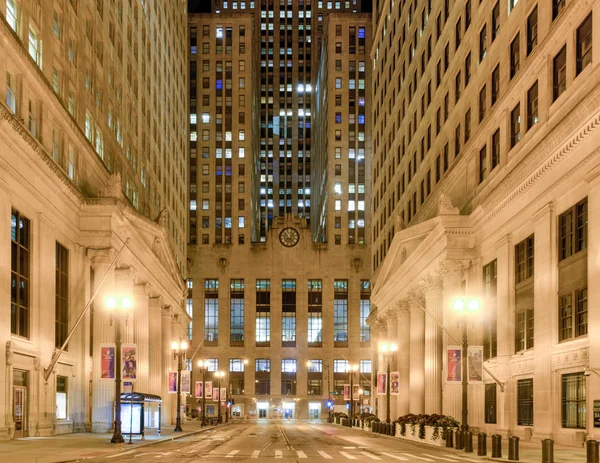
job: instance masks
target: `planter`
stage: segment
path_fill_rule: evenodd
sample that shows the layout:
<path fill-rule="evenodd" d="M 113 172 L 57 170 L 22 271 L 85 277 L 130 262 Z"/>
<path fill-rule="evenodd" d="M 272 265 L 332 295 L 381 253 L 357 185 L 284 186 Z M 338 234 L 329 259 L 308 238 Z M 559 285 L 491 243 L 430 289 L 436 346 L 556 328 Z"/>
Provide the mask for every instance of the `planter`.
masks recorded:
<path fill-rule="evenodd" d="M 439 434 L 436 440 L 433 441 L 434 427 L 430 426 L 425 426 L 425 438 L 420 440 L 419 435 L 419 426 L 415 426 L 415 432 L 413 436 L 412 432 L 412 428 L 410 424 L 405 425 L 405 436 L 400 435 L 401 429 L 401 425 L 396 423 L 396 436 L 402 439 L 407 440 L 424 443 L 436 446 L 445 446 L 445 440 L 441 438 L 442 432 L 442 428 L 439 428 Z"/>
<path fill-rule="evenodd" d="M 342 418 L 341 422 L 342 426 L 346 427 L 350 427 L 351 425 L 351 420 L 346 418 Z"/>

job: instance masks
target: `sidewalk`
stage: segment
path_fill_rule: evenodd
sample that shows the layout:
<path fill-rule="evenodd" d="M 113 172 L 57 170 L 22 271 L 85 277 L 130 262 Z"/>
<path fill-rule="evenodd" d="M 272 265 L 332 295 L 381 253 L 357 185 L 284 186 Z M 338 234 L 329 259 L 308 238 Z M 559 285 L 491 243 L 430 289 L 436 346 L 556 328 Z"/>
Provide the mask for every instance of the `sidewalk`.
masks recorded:
<path fill-rule="evenodd" d="M 168 425 L 162 428 L 160 436 L 155 429 L 147 429 L 144 441 L 138 436 L 132 436 L 132 444 L 128 444 L 130 435 L 124 435 L 125 444 L 110 444 L 112 433 L 87 433 L 67 434 L 49 437 L 29 437 L 0 442 L 0 460 L 4 463 L 55 463 L 100 457 L 184 437 L 215 428 L 217 426 L 209 426 L 202 428 L 199 421 L 188 421 L 182 424 L 183 432 L 174 433 L 174 425 Z"/>

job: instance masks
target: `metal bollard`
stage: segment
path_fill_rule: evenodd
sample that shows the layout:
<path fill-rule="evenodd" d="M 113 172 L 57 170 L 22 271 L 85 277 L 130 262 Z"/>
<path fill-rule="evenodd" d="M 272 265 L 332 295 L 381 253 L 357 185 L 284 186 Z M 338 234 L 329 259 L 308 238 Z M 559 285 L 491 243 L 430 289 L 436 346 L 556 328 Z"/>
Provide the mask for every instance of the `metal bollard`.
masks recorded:
<path fill-rule="evenodd" d="M 464 451 L 467 452 L 472 453 L 473 451 L 473 436 L 471 431 L 465 431 L 463 435 L 464 443 Z"/>
<path fill-rule="evenodd" d="M 453 431 L 448 429 L 446 432 L 446 447 L 449 448 L 453 448 Z"/>
<path fill-rule="evenodd" d="M 487 435 L 484 433 L 479 433 L 478 436 L 478 456 L 487 456 Z"/>
<path fill-rule="evenodd" d="M 554 463 L 554 441 L 551 439 L 546 439 L 542 440 L 542 463 Z"/>
<path fill-rule="evenodd" d="M 502 448 L 501 446 L 502 436 L 497 434 L 493 434 L 495 435 L 492 435 L 492 458 L 502 458 Z"/>
<path fill-rule="evenodd" d="M 392 425 L 391 423 L 387 423 L 386 426 L 386 433 L 387 435 L 391 435 L 392 433 Z"/>
<path fill-rule="evenodd" d="M 508 460 L 514 461 L 518 461 L 519 459 L 519 437 L 515 436 L 510 436 L 508 439 L 508 445 L 509 443 L 508 452 Z"/>
<path fill-rule="evenodd" d="M 461 430 L 456 430 L 455 435 L 455 449 L 461 450 L 464 448 L 463 437 L 463 431 Z"/>
<path fill-rule="evenodd" d="M 599 444 L 597 440 L 587 440 L 586 445 L 586 457 L 587 455 L 586 463 L 600 463 Z"/>
<path fill-rule="evenodd" d="M 377 426 L 377 422 L 373 421 L 371 423 L 371 430 L 374 434 L 376 432 Z"/>

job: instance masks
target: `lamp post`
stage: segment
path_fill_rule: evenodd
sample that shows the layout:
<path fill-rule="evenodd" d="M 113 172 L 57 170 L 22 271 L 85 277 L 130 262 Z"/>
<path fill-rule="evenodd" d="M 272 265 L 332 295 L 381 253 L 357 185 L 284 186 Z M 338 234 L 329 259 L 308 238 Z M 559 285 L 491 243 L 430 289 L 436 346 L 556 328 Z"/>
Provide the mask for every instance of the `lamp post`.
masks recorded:
<path fill-rule="evenodd" d="M 353 381 L 354 373 L 358 370 L 359 366 L 355 364 L 356 365 L 349 365 L 350 387 L 350 419 L 352 419 L 354 415 L 354 404 L 353 385 Z"/>
<path fill-rule="evenodd" d="M 459 314 L 462 324 L 462 423 L 461 427 L 463 431 L 468 431 L 469 427 L 468 422 L 468 341 L 467 320 L 468 314 L 478 312 L 482 306 L 478 299 L 470 298 L 456 298 L 452 304 L 452 308 Z"/>
<path fill-rule="evenodd" d="M 208 364 L 207 360 L 199 360 L 197 365 L 201 369 L 202 373 L 202 406 L 201 425 L 202 427 L 207 425 L 206 421 L 205 412 L 206 408 L 205 407 L 205 392 L 206 390 L 205 385 L 206 383 L 205 378 L 205 374 L 208 369 Z"/>
<path fill-rule="evenodd" d="M 397 345 L 394 343 L 390 344 L 384 343 L 379 344 L 379 351 L 382 355 L 384 360 L 386 363 L 386 423 L 391 423 L 390 414 L 390 360 L 394 357 L 397 350 Z"/>
<path fill-rule="evenodd" d="M 114 432 L 110 443 L 124 443 L 124 439 L 121 430 L 121 403 L 120 399 L 121 393 L 121 365 L 122 361 L 121 356 L 121 319 L 124 318 L 127 324 L 129 310 L 131 309 L 133 304 L 131 298 L 127 297 L 118 298 L 114 296 L 109 296 L 105 301 L 105 306 L 109 313 L 111 327 L 114 319 L 115 325 L 115 346 L 116 350 L 115 375 L 115 411 Z"/>
<path fill-rule="evenodd" d="M 186 341 L 172 341 L 173 358 L 177 358 L 178 362 L 177 369 L 178 367 L 177 386 L 177 410 L 175 432 L 182 432 L 181 421 L 181 374 L 183 361 L 186 355 L 186 351 L 188 346 Z"/>
<path fill-rule="evenodd" d="M 218 371 L 214 374 L 217 379 L 218 392 L 218 404 L 217 402 L 218 408 L 218 423 L 221 423 L 222 420 L 221 415 L 221 407 L 220 402 L 221 404 L 220 389 L 220 379 L 226 374 L 222 371 Z"/>
<path fill-rule="evenodd" d="M 330 376 L 330 366 L 321 362 L 321 365 L 326 367 L 327 369 L 327 379 L 328 399 L 327 403 L 328 413 L 328 422 L 331 422 L 331 415 L 332 401 L 331 397 Z M 307 361 L 307 366 L 309 370 L 312 366 L 312 363 L 309 359 L 309 361 Z"/>

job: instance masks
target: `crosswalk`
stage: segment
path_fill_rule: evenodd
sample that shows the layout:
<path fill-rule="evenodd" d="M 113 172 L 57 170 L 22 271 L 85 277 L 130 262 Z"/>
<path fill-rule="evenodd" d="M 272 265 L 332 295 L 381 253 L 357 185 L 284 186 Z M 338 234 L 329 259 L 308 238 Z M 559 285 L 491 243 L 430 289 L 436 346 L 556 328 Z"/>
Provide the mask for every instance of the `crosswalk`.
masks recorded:
<path fill-rule="evenodd" d="M 270 458 L 279 459 L 290 458 L 307 459 L 312 458 L 330 460 L 334 459 L 338 460 L 342 459 L 364 461 L 372 460 L 379 461 L 400 461 L 420 463 L 425 462 L 429 463 L 448 462 L 452 463 L 479 462 L 483 461 L 474 457 L 469 457 L 448 453 L 442 453 L 438 454 L 432 453 L 409 452 L 401 451 L 392 453 L 380 451 L 376 452 L 368 451 L 366 447 L 344 447 L 344 450 L 294 450 L 290 448 L 281 450 L 260 450 L 246 451 L 238 449 L 232 450 L 224 455 L 222 452 L 216 451 L 211 452 L 205 456 L 212 457 L 224 457 L 230 459 L 266 459 Z"/>

